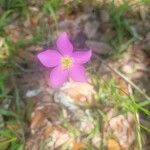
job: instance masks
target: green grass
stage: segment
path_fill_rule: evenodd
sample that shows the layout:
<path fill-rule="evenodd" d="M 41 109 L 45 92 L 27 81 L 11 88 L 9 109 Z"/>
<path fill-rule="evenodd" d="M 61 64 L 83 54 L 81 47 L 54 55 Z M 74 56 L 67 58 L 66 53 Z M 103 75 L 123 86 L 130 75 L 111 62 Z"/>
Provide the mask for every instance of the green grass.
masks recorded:
<path fill-rule="evenodd" d="M 0 114 L 4 119 L 0 124 L 5 125 L 3 126 L 5 127 L 1 128 L 0 137 L 2 137 L 6 140 L 0 142 L 0 150 L 4 150 L 6 146 L 7 147 L 9 147 L 5 149 L 14 150 L 22 150 L 24 149 L 25 137 L 25 127 L 26 125 L 30 120 L 33 105 L 32 101 L 29 105 L 28 102 L 25 107 L 22 100 L 21 96 L 20 98 L 20 93 L 18 85 L 16 84 L 14 79 L 16 74 L 19 74 L 19 70 L 16 67 L 12 62 L 15 61 L 14 56 L 18 54 L 19 51 L 23 48 L 23 49 L 27 46 L 28 48 L 28 46 L 41 43 L 41 41 L 44 41 L 44 33 L 41 34 L 41 30 L 37 29 L 34 30 L 31 34 L 34 36 L 29 40 L 27 40 L 22 37 L 14 44 L 14 43 L 9 36 L 10 35 L 5 33 L 4 28 L 8 25 L 10 14 L 11 16 L 14 12 L 18 12 L 24 17 L 26 14 L 27 7 L 26 2 L 25 0 L 15 0 L 11 1 L 11 0 L 7 1 L 3 0 L 5 1 L 0 1 L 0 5 L 3 7 L 4 11 L 3 13 L 0 17 L 0 36 L 4 38 L 4 42 L 3 47 L 5 46 L 6 50 L 10 51 L 9 52 L 9 55 L 7 59 L 0 59 L 0 68 L 1 72 L 0 77 L 0 105 L 2 101 L 7 101 L 4 103 L 10 103 L 9 109 L 5 108 L 0 108 Z M 14 125 L 18 126 L 19 124 L 19 128 L 15 130 L 9 129 L 7 126 L 12 122 L 12 120 Z M 6 90 L 8 86 L 7 80 L 8 81 L 9 81 L 12 80 L 12 84 L 13 89 L 9 92 Z M 5 137 L 6 131 L 11 134 L 10 135 L 9 137 Z M 4 133 L 4 135 L 1 134 Z"/>
<path fill-rule="evenodd" d="M 134 42 L 135 41 L 140 39 L 140 37 L 133 26 L 131 25 L 126 16 L 127 13 L 131 13 L 134 14 L 134 12 L 132 6 L 130 5 L 128 0 L 124 0 L 122 4 L 118 6 L 115 5 L 114 1 L 110 1 L 112 2 L 108 4 L 107 8 L 110 15 L 110 18 L 112 27 L 116 34 L 115 38 L 111 42 L 112 46 L 114 47 L 116 51 L 115 51 L 114 55 L 118 57 L 127 49 L 128 45 Z"/>
<path fill-rule="evenodd" d="M 44 3 L 43 8 L 46 13 L 49 13 L 54 12 L 54 14 L 61 5 L 63 1 L 61 0 L 54 0 L 56 1 L 52 0 L 44 0 Z"/>
<path fill-rule="evenodd" d="M 128 2 L 125 2 L 121 5 L 117 7 L 114 3 L 113 1 L 112 3 L 110 3 L 109 13 L 110 13 L 111 18 L 111 22 L 113 27 L 116 32 L 116 38 L 115 40 L 117 41 L 114 41 L 119 43 L 117 44 L 121 44 L 123 41 L 124 37 L 128 32 L 129 34 L 129 32 L 126 27 L 126 23 L 127 25 L 126 21 L 127 21 L 125 17 L 125 14 L 128 13 L 126 12 L 130 10 L 130 6 Z"/>
<path fill-rule="evenodd" d="M 13 11 L 17 11 L 22 13 L 20 14 L 25 14 L 29 11 L 27 11 L 28 9 L 26 0 L 1 0 L 0 3 L 0 4 L 5 11 L 11 11 L 9 10 Z"/>
<path fill-rule="evenodd" d="M 127 0 L 122 0 L 123 2 L 121 5 L 117 6 L 116 7 L 115 0 L 111 0 L 108 4 L 107 8 L 110 15 L 111 23 L 112 27 L 114 30 L 116 34 L 115 38 L 111 42 L 112 45 L 116 51 L 114 52 L 114 56 L 117 58 L 119 58 L 128 47 L 129 45 L 138 40 L 142 40 L 141 39 L 140 35 L 139 35 L 134 27 L 130 22 L 127 17 L 127 13 L 129 13 L 135 16 L 139 15 L 137 14 L 139 13 L 134 11 L 134 7 L 138 6 L 143 5 L 143 6 L 150 5 L 150 1 L 148 0 L 140 0 L 136 3 L 132 5 L 129 2 L 131 1 Z"/>
<path fill-rule="evenodd" d="M 7 24 L 8 17 L 11 13 L 11 10 L 8 10 L 10 11 L 6 11 L 1 17 L 0 15 L 0 32 L 2 32 L 4 28 Z"/>
<path fill-rule="evenodd" d="M 0 150 L 4 150 L 5 148 L 11 150 L 23 150 L 24 148 L 25 140 L 25 136 L 26 130 L 25 132 L 26 125 L 30 120 L 31 114 L 33 107 L 33 102 L 30 102 L 25 105 L 21 99 L 20 94 L 19 88 L 16 84 L 15 81 L 12 81 L 13 88 L 11 91 L 7 92 L 6 90 L 8 86 L 6 82 L 8 80 L 13 77 L 14 79 L 14 75 L 7 72 L 6 74 L 2 73 L 0 77 L 0 103 L 6 102 L 5 103 L 9 106 L 7 107 L 0 108 L 0 114 L 3 118 L 2 122 L 0 122 L 0 126 L 1 124 L 2 126 L 0 130 L 0 137 L 5 140 L 1 140 L 0 143 Z"/>
<path fill-rule="evenodd" d="M 96 80 L 96 76 L 94 80 L 93 80 L 94 85 L 96 85 L 97 93 L 95 97 L 96 100 L 103 104 L 108 105 L 112 104 L 117 110 L 121 110 L 122 113 L 132 112 L 133 113 L 141 112 L 149 116 L 150 116 L 150 111 L 147 109 L 146 108 L 150 103 L 150 101 L 148 100 L 141 100 L 137 98 L 136 97 L 135 95 L 131 95 L 125 94 L 127 95 L 121 95 L 120 93 L 121 91 L 114 80 L 107 81 L 101 80 Z"/>
<path fill-rule="evenodd" d="M 150 117 L 150 110 L 147 108 L 146 107 L 150 105 L 150 101 L 148 100 L 141 100 L 136 97 L 136 95 L 127 95 L 129 94 L 124 95 L 120 94 L 120 90 L 122 93 L 123 91 L 117 86 L 116 81 L 112 80 L 108 80 L 106 81 L 97 79 L 96 75 L 93 79 L 93 82 L 95 86 L 96 92 L 97 90 L 95 98 L 102 106 L 106 107 L 107 105 L 110 106 L 110 105 L 114 107 L 112 108 L 115 109 L 118 113 L 119 114 L 126 114 L 130 111 L 133 115 L 134 113 L 136 124 L 137 143 L 138 148 L 141 149 L 142 149 L 142 134 L 141 130 L 145 130 L 146 132 L 150 132 L 150 128 L 140 123 L 140 121 L 138 115 L 140 113 L 144 114 L 148 117 Z M 105 117 L 106 116 L 102 117 L 105 118 Z"/>
<path fill-rule="evenodd" d="M 50 15 L 52 18 L 54 22 L 55 26 L 55 30 L 57 30 L 58 22 L 58 17 L 56 13 L 59 8 L 61 5 L 63 1 L 61 0 L 44 0 L 43 9 L 43 13 L 46 15 Z"/>
<path fill-rule="evenodd" d="M 6 91 L 7 87 L 6 81 L 10 78 L 10 74 L 6 72 L 4 74 L 2 71 L 0 78 L 0 103 L 1 103 L 5 102 L 7 105 L 11 105 L 12 101 L 14 104 L 13 108 L 15 105 L 17 109 L 13 109 L 9 108 L 11 106 L 9 106 L 5 108 L 0 108 L 0 114 L 3 118 L 4 119 L 3 122 L 0 123 L 3 125 L 5 125 L 1 128 L 0 133 L 0 137 L 4 139 L 5 140 L 0 141 L 0 150 L 5 150 L 3 149 L 7 147 L 11 150 L 19 150 L 23 149 L 24 139 L 23 134 L 23 126 L 22 117 L 20 113 L 21 112 L 20 101 L 15 89 L 14 95 L 9 94 L 9 91 Z M 8 126 L 20 126 L 20 128 L 16 128 L 15 130 L 12 128 L 8 128 Z"/>
<path fill-rule="evenodd" d="M 7 105 L 5 107 L 1 107 L 0 110 L 0 117 L 1 115 L 3 119 L 0 123 L 1 128 L 0 129 L 0 138 L 1 136 L 0 145 L 0 150 L 6 150 L 4 149 L 15 150 L 23 150 L 24 148 L 25 140 L 25 136 L 26 130 L 25 132 L 26 124 L 29 122 L 33 106 L 32 101 L 30 104 L 30 102 L 25 105 L 20 96 L 20 93 L 18 85 L 15 83 L 14 76 L 16 72 L 14 72 L 8 65 L 7 68 L 7 70 L 5 65 L 3 66 L 1 66 L 1 70 L 4 67 L 5 71 L 1 72 L 0 79 L 0 104 L 6 103 L 5 104 Z M 9 88 L 9 84 L 10 84 L 12 88 L 10 90 Z M 10 83 L 7 82 L 9 81 Z"/>

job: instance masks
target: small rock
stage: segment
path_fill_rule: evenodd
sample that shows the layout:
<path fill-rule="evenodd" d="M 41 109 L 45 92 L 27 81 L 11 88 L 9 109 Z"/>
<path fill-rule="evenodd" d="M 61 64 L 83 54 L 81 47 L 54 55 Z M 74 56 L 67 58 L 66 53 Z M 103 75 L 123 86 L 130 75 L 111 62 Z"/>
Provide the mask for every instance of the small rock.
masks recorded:
<path fill-rule="evenodd" d="M 33 90 L 28 90 L 25 95 L 26 97 L 31 98 L 37 96 L 41 91 L 42 93 L 42 89 L 35 89 Z"/>
<path fill-rule="evenodd" d="M 104 55 L 109 54 L 113 51 L 112 47 L 110 47 L 110 45 L 106 43 L 98 41 L 91 40 L 87 40 L 86 43 L 87 46 L 95 52 L 99 54 L 100 54 Z"/>

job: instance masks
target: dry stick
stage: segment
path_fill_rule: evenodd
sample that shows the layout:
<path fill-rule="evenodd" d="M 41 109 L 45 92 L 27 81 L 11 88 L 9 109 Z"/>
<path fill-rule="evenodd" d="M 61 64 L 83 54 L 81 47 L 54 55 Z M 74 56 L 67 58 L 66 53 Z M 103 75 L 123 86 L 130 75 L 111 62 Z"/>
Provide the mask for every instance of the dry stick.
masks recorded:
<path fill-rule="evenodd" d="M 119 71 L 117 69 L 113 68 L 109 65 L 100 57 L 99 56 L 100 61 L 105 65 L 111 70 L 118 75 L 127 82 L 135 89 L 141 94 L 148 100 L 150 101 L 150 97 L 146 94 L 136 85 L 129 79 L 123 74 Z"/>
<path fill-rule="evenodd" d="M 21 65 L 16 62 L 12 62 L 19 70 L 25 73 L 31 73 L 44 71 L 44 69 L 37 70 L 27 69 L 23 68 Z"/>

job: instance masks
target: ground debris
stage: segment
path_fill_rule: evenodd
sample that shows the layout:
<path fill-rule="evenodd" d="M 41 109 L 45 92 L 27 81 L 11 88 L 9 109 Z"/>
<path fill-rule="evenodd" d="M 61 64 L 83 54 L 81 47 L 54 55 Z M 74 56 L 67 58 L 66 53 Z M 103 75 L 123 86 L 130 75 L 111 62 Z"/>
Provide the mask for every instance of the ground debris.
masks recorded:
<path fill-rule="evenodd" d="M 118 17 L 119 13 L 115 14 L 113 19 L 108 9 L 104 7 L 108 1 L 101 1 L 102 7 L 97 11 L 98 4 L 92 1 L 86 1 L 85 6 L 80 6 L 74 10 L 70 10 L 71 4 L 74 8 L 76 2 L 69 0 L 64 0 L 63 7 L 53 14 L 53 5 L 49 5 L 50 9 L 44 6 L 47 1 L 33 0 L 28 0 L 29 10 L 28 15 L 22 17 L 16 12 L 9 16 L 8 24 L 4 28 L 4 36 L 6 33 L 6 38 L 0 36 L 0 59 L 4 60 L 9 58 L 10 54 L 15 51 L 22 50 L 14 58 L 14 62 L 9 64 L 14 66 L 16 75 L 15 80 L 21 101 L 21 105 L 26 105 L 23 111 L 23 115 L 25 110 L 31 112 L 31 119 L 28 119 L 29 126 L 26 137 L 25 150 L 36 150 L 40 149 L 47 150 L 63 149 L 76 150 L 85 149 L 90 146 L 95 149 L 101 149 L 105 148 L 109 150 L 130 150 L 135 149 L 137 140 L 136 133 L 136 124 L 134 114 L 123 112 L 113 105 L 112 98 L 103 100 L 108 102 L 103 104 L 102 97 L 106 97 L 109 92 L 104 94 L 100 93 L 103 87 L 100 87 L 98 96 L 102 98 L 96 100 L 97 87 L 90 82 L 86 83 L 77 83 L 69 80 L 58 90 L 51 89 L 48 85 L 49 75 L 50 69 L 46 72 L 44 67 L 40 65 L 37 60 L 37 53 L 51 47 L 51 43 L 61 31 L 68 32 L 70 38 L 77 50 L 89 48 L 93 50 L 93 63 L 90 67 L 99 75 L 98 82 L 104 79 L 107 83 L 110 78 L 115 80 L 120 95 L 124 97 L 130 95 L 128 84 L 122 79 L 113 76 L 109 68 L 98 60 L 99 56 L 106 57 L 106 62 L 121 71 L 149 94 L 150 88 L 149 84 L 150 72 L 149 70 L 150 62 L 149 58 L 150 54 L 149 11 L 148 6 L 142 6 L 138 4 L 137 0 L 131 1 L 132 7 L 135 8 L 133 16 L 128 12 L 120 12 L 124 14 L 116 19 L 121 19 L 121 28 L 116 21 L 114 17 Z M 127 45 L 119 59 L 109 58 L 114 55 L 115 50 L 118 56 L 120 48 L 119 42 L 115 41 L 118 35 L 124 37 L 121 43 L 124 43 L 131 35 L 134 41 Z M 0 115 L 0 128 L 3 128 L 10 117 L 4 115 Z M 3 98 L 0 106 L 7 110 L 15 107 L 6 98 L 6 105 L 3 105 Z M 123 0 L 116 0 L 114 3 L 116 9 L 125 4 Z M 0 82 L 1 89 L 5 88 L 6 94 L 16 94 L 12 89 L 7 91 L 7 87 L 2 87 Z M 5 126 L 12 130 L 20 128 L 18 125 L 8 125 Z M 129 17 L 129 20 L 124 20 L 123 17 Z M 0 5 L 0 13 L 4 11 Z M 6 139 L 0 137 L 0 142 Z M 6 85 L 10 88 L 12 84 Z M 93 7 L 93 3 L 95 3 L 96 7 Z M 116 31 L 120 32 L 117 36 Z M 18 135 L 16 142 L 20 137 Z M 29 107 L 34 107 L 29 110 Z M 139 16 L 134 18 L 137 14 Z M 135 12 L 139 9 L 138 13 Z M 139 99 L 143 100 L 143 97 Z"/>

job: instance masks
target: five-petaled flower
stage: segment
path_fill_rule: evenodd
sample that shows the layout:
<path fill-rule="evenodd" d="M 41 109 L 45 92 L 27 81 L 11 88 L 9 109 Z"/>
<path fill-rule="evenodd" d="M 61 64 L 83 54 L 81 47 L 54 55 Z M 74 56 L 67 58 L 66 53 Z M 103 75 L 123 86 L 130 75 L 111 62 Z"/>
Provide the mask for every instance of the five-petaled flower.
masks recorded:
<path fill-rule="evenodd" d="M 54 67 L 50 75 L 50 84 L 53 88 L 57 88 L 61 86 L 67 79 L 69 77 L 71 77 L 72 80 L 79 82 L 85 82 L 86 80 L 85 69 L 83 66 L 83 64 L 87 63 L 90 59 L 92 54 L 92 51 L 91 50 L 85 51 L 77 51 L 73 52 L 73 46 L 69 40 L 68 36 L 66 32 L 62 32 L 64 33 L 61 33 L 57 40 L 57 47 L 59 51 L 53 50 L 47 50 L 40 53 L 37 56 L 41 63 L 46 67 Z"/>

